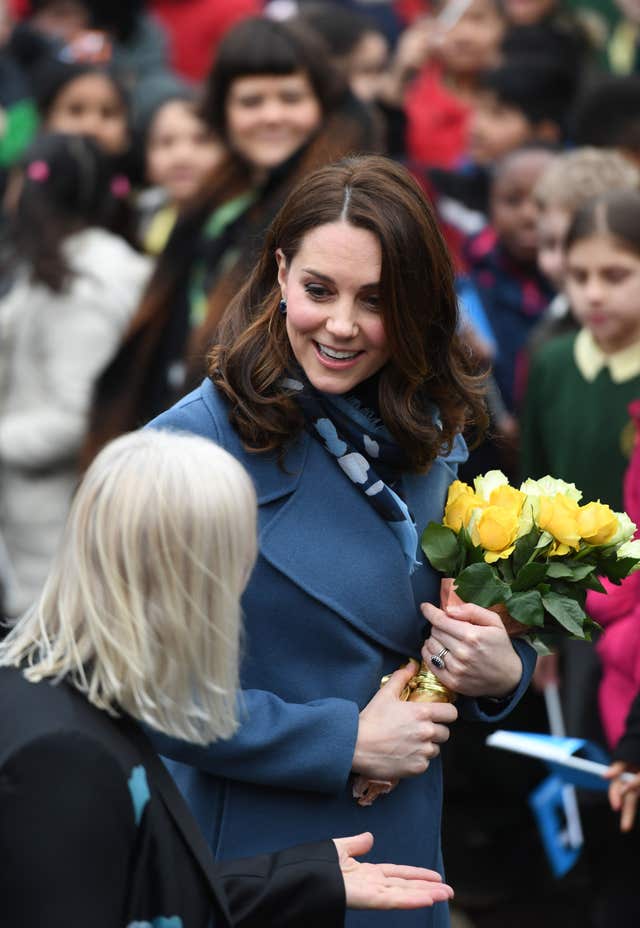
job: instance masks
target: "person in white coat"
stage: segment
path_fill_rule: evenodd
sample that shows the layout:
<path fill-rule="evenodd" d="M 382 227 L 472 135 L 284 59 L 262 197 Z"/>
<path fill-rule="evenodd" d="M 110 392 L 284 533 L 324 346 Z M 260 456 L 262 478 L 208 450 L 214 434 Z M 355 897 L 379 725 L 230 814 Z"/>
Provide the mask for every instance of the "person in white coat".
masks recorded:
<path fill-rule="evenodd" d="M 84 438 L 94 382 L 114 354 L 148 278 L 152 265 L 123 239 L 108 231 L 119 191 L 107 160 L 88 137 L 52 134 L 40 138 L 29 150 L 19 173 L 13 179 L 8 196 L 8 242 L 5 260 L 8 289 L 0 300 L 0 534 L 5 542 L 13 578 L 4 608 L 10 617 L 20 615 L 38 596 L 57 546 L 78 477 L 78 454 Z"/>

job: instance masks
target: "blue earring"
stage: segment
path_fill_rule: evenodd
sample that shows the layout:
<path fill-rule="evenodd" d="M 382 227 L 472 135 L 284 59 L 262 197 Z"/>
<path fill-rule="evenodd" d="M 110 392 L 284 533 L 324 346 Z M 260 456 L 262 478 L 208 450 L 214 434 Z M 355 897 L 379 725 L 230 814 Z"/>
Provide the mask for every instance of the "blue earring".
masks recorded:
<path fill-rule="evenodd" d="M 285 299 L 281 299 L 279 303 L 279 311 L 283 316 L 286 315 L 287 311 L 287 302 Z"/>

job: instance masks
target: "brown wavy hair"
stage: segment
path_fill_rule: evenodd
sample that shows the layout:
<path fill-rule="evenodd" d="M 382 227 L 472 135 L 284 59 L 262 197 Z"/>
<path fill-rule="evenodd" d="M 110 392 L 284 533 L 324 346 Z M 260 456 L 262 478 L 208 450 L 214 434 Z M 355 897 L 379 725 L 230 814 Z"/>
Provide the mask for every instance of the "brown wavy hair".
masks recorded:
<path fill-rule="evenodd" d="M 281 248 L 289 267 L 306 234 L 318 226 L 342 220 L 373 233 L 380 243 L 382 255 L 380 290 L 381 311 L 391 356 L 379 377 L 380 416 L 416 470 L 426 470 L 437 455 L 450 450 L 456 434 L 472 423 L 482 431 L 486 424 L 483 381 L 473 373 L 469 356 L 457 336 L 458 312 L 452 264 L 429 202 L 407 170 L 383 156 L 350 157 L 313 172 L 292 191 L 268 231 L 260 259 L 251 276 L 230 305 L 220 326 L 218 342 L 208 357 L 211 381 L 230 399 L 232 422 L 248 450 L 282 452 L 303 427 L 302 415 L 293 397 L 282 386 L 283 376 L 294 360 L 282 314 L 277 310 L 280 298 L 275 252 Z M 439 406 L 441 424 L 433 423 L 432 402 Z"/>

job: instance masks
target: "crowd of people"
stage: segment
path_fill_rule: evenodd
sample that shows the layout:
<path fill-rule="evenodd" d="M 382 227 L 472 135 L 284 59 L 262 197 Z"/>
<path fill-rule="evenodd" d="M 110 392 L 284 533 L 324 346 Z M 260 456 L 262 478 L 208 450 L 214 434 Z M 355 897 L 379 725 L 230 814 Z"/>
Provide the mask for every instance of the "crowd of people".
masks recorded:
<path fill-rule="evenodd" d="M 552 474 L 640 523 L 640 14 L 631 0 L 609 6 L 561 0 L 136 0 L 0 0 L 0 614 L 0 685 L 16 721 L 0 727 L 2 888 L 14 925 L 176 925 L 336 925 L 446 928 L 451 888 L 442 882 L 441 815 L 444 794 L 445 848 L 458 847 L 453 875 L 474 869 L 469 832 L 489 860 L 495 838 L 481 811 L 503 793 L 516 809 L 515 825 L 497 838 L 506 847 L 527 829 L 526 793 L 542 772 L 531 762 L 523 782 L 503 786 L 500 762 L 480 746 L 491 725 L 545 729 L 540 693 L 558 685 L 568 734 L 598 742 L 612 756 L 609 802 L 585 795 L 584 913 L 594 928 L 640 925 L 640 895 L 633 873 L 640 846 L 635 812 L 640 790 L 640 572 L 588 595 L 588 613 L 603 627 L 592 643 L 566 640 L 556 652 L 539 658 L 525 640 L 509 637 L 496 613 L 472 604 L 441 610 L 437 576 L 419 552 L 420 527 L 441 519 L 449 484 L 499 468 L 514 482 Z M 453 704 L 405 702 L 400 697 L 421 657 L 446 654 L 445 681 L 460 695 Z M 387 793 L 367 808 L 353 799 L 354 776 L 386 784 Z M 46 769 L 51 785 L 34 800 Z"/>

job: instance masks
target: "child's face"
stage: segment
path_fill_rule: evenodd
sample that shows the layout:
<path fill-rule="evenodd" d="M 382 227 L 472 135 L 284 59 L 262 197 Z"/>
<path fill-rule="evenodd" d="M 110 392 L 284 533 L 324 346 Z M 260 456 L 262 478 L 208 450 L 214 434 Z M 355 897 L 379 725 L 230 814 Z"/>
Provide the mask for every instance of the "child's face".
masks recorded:
<path fill-rule="evenodd" d="M 388 64 L 389 54 L 389 47 L 384 35 L 373 31 L 364 34 L 344 63 L 346 74 L 351 90 L 355 96 L 366 102 L 371 102 L 377 98 Z"/>
<path fill-rule="evenodd" d="M 504 33 L 505 23 L 494 0 L 472 0 L 471 4 L 453 28 L 443 34 L 438 50 L 438 56 L 447 71 L 453 74 L 474 75 L 497 64 L 500 45 Z"/>
<path fill-rule="evenodd" d="M 559 207 L 550 206 L 540 209 L 538 225 L 538 265 L 540 270 L 551 282 L 557 291 L 564 287 L 565 261 L 564 243 L 571 219 L 571 213 Z"/>
<path fill-rule="evenodd" d="M 630 251 L 623 249 L 617 241 L 604 234 L 577 241 L 569 250 L 566 257 L 566 290 L 574 315 L 582 325 L 589 329 L 603 352 L 612 353 L 640 341 L 640 257 Z"/>
<path fill-rule="evenodd" d="M 468 154 L 476 164 L 487 165 L 523 145 L 533 137 L 534 131 L 532 124 L 520 110 L 500 102 L 494 93 L 485 90 L 479 94 L 474 105 L 469 132 Z"/>
<path fill-rule="evenodd" d="M 224 147 L 212 134 L 203 121 L 196 116 L 192 105 L 185 101 L 173 100 L 163 105 L 154 117 L 149 133 L 147 149 L 147 173 L 150 182 L 165 189 L 171 201 L 179 204 L 185 202 L 197 191 L 205 177 L 221 160 L 224 154 Z"/>
<path fill-rule="evenodd" d="M 79 76 L 65 85 L 55 99 L 48 113 L 45 125 L 48 130 L 71 134 L 92 136 L 109 155 L 117 155 L 123 153 L 128 145 L 129 138 L 126 108 L 115 86 L 107 76 L 95 72 Z"/>
<path fill-rule="evenodd" d="M 539 177 L 551 159 L 551 155 L 542 151 L 531 151 L 512 156 L 511 161 L 503 167 L 494 183 L 491 195 L 491 220 L 496 232 L 506 251 L 517 260 L 527 263 L 534 263 L 536 259 L 538 240 L 538 208 L 533 191 Z"/>

